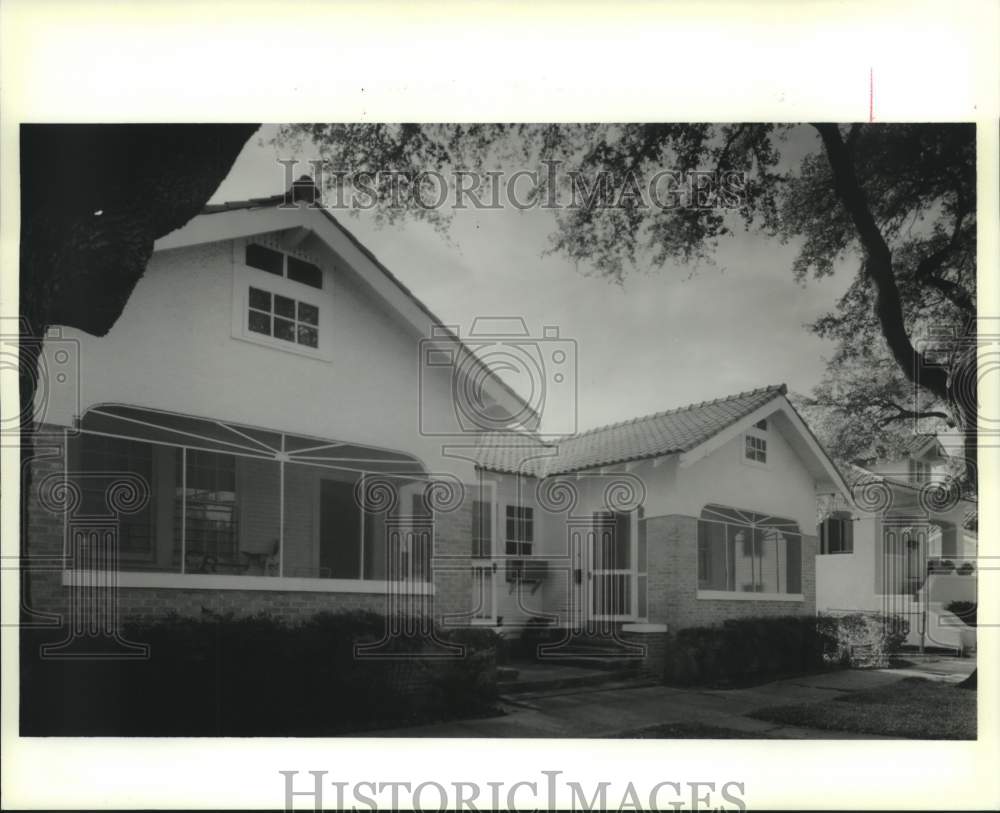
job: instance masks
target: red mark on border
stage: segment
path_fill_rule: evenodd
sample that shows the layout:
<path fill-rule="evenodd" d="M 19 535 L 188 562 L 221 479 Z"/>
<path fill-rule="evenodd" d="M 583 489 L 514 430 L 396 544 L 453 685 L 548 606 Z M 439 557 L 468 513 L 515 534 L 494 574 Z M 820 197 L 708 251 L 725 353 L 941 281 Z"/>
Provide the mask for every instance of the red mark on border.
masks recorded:
<path fill-rule="evenodd" d="M 869 121 L 874 122 L 874 89 L 873 68 L 870 68 L 869 77 Z"/>

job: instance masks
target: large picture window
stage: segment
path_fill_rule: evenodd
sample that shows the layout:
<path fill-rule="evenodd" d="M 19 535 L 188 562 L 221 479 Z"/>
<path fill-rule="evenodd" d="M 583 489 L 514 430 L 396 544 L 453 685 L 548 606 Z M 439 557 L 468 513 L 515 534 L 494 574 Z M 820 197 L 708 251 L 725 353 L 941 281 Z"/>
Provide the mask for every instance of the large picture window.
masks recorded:
<path fill-rule="evenodd" d="M 801 535 L 797 524 L 787 519 L 716 505 L 708 505 L 702 512 L 698 525 L 698 582 L 700 590 L 740 593 L 801 594 Z"/>

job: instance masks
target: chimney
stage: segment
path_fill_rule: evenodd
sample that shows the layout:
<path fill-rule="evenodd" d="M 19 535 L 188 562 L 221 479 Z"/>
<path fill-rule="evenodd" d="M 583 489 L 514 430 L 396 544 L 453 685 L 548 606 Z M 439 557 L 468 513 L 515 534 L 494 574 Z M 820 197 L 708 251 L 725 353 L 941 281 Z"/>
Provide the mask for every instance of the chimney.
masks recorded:
<path fill-rule="evenodd" d="M 314 208 L 322 208 L 322 194 L 320 189 L 316 185 L 312 177 L 308 175 L 304 175 L 293 182 L 291 187 L 285 194 L 285 202 L 295 204 L 303 202 Z"/>

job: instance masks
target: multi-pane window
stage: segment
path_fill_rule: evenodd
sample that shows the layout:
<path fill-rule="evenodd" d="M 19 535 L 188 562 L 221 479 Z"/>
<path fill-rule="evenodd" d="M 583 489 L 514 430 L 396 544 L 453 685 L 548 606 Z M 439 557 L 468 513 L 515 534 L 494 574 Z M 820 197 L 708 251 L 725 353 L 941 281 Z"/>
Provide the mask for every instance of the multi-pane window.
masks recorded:
<path fill-rule="evenodd" d="M 248 329 L 253 332 L 274 337 L 288 342 L 313 348 L 318 348 L 318 327 L 319 311 L 317 306 L 250 286 L 249 290 L 248 313 Z"/>
<path fill-rule="evenodd" d="M 472 507 L 473 528 L 472 533 L 472 557 L 487 557 L 492 555 L 492 539 L 493 535 L 492 514 L 492 503 L 485 500 L 474 500 Z"/>
<path fill-rule="evenodd" d="M 703 510 L 698 525 L 698 577 L 700 590 L 800 594 L 801 590 L 801 537 L 797 524 L 790 520 L 710 504 Z"/>
<path fill-rule="evenodd" d="M 745 459 L 760 463 L 766 463 L 767 459 L 767 442 L 765 438 L 753 433 L 747 433 L 745 436 Z"/>
<path fill-rule="evenodd" d="M 180 469 L 186 457 L 183 485 L 179 485 L 176 505 L 175 527 L 178 531 L 184 523 L 185 572 L 228 572 L 239 569 L 236 486 L 236 461 L 233 455 L 195 450 L 177 450 L 177 464 Z"/>
<path fill-rule="evenodd" d="M 910 481 L 914 483 L 923 483 L 929 480 L 930 474 L 930 467 L 928 463 L 924 461 L 910 458 L 909 463 L 909 473 Z"/>
<path fill-rule="evenodd" d="M 533 508 L 514 505 L 507 505 L 506 510 L 506 554 L 512 556 L 531 556 L 534 532 L 533 523 Z"/>
<path fill-rule="evenodd" d="M 849 514 L 841 512 L 829 516 L 820 524 L 820 532 L 821 554 L 853 553 L 853 521 Z"/>
<path fill-rule="evenodd" d="M 84 433 L 80 439 L 79 469 L 83 474 L 79 481 L 82 499 L 80 509 L 81 513 L 91 515 L 107 515 L 111 511 L 106 502 L 106 490 L 114 482 L 116 474 L 137 475 L 144 479 L 151 498 L 139 512 L 120 514 L 118 523 L 119 535 L 119 555 L 124 562 L 151 561 L 155 558 L 155 543 L 153 529 L 153 461 L 151 445 L 144 442 Z"/>
<path fill-rule="evenodd" d="M 286 277 L 290 280 L 316 288 L 322 288 L 322 272 L 320 268 L 312 263 L 270 248 L 256 244 L 246 245 L 245 260 L 246 265 L 281 277 Z"/>

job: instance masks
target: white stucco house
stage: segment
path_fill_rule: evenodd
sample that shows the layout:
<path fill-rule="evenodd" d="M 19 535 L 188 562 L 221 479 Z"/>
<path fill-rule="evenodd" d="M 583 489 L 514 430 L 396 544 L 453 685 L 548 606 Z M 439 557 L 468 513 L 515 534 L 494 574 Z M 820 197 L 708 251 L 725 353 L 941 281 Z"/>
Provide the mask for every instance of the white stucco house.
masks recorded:
<path fill-rule="evenodd" d="M 935 435 L 916 435 L 906 446 L 905 455 L 896 461 L 859 461 L 844 474 L 852 486 L 852 504 L 830 503 L 820 527 L 820 554 L 817 560 L 817 607 L 822 612 L 839 613 L 860 611 L 890 613 L 906 617 L 910 621 L 909 645 L 965 650 L 974 646 L 975 633 L 945 608 L 953 601 L 977 602 L 976 534 L 965 527 L 977 506 L 948 476 L 948 454 Z"/>
<path fill-rule="evenodd" d="M 357 608 L 428 615 L 448 624 L 478 624 L 508 630 L 540 618 L 570 630 L 601 623 L 636 636 L 743 616 L 812 614 L 824 606 L 863 606 L 848 594 L 857 581 L 873 586 L 886 576 L 856 540 L 852 556 L 826 556 L 816 533 L 820 506 L 850 499 L 850 488 L 778 385 L 770 386 L 548 441 L 536 435 L 543 399 L 525 400 L 498 377 L 325 209 L 279 196 L 212 206 L 158 243 L 148 267 L 116 325 L 102 338 L 62 327 L 46 340 L 43 356 L 47 385 L 39 390 L 39 439 L 28 509 L 30 552 L 53 566 L 30 571 L 31 601 L 36 613 L 73 613 L 94 605 L 92 590 L 110 586 L 104 621 L 217 611 L 298 617 L 322 610 Z M 555 333 L 518 344 L 554 387 L 563 380 Z"/>

